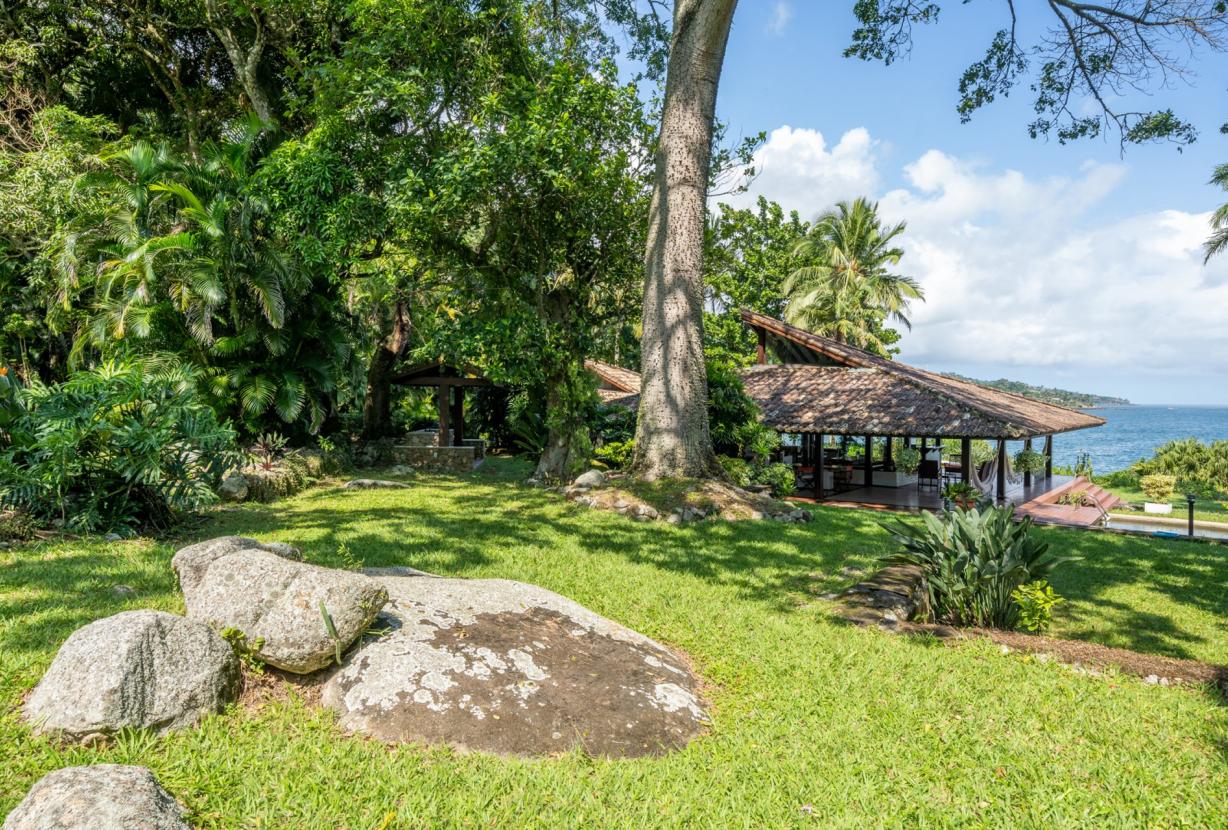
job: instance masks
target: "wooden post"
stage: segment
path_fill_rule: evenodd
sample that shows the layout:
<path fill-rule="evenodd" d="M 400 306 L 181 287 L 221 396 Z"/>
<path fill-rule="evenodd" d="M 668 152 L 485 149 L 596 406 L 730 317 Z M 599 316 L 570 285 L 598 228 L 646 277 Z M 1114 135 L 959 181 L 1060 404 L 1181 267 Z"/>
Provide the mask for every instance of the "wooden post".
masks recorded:
<path fill-rule="evenodd" d="M 464 386 L 456 386 L 453 393 L 452 412 L 453 436 L 453 446 L 463 446 L 463 441 L 464 419 L 463 414 Z"/>
<path fill-rule="evenodd" d="M 864 474 L 865 478 L 864 487 L 873 487 L 873 436 L 866 434 L 865 439 Z"/>
<path fill-rule="evenodd" d="M 823 447 L 824 443 L 824 435 L 820 433 L 817 437 L 817 455 L 814 466 L 815 470 L 815 496 L 816 500 L 821 500 L 824 496 L 823 478 L 825 469 L 825 463 Z"/>
<path fill-rule="evenodd" d="M 1024 472 L 1023 480 L 1024 488 L 1029 488 L 1032 484 L 1032 474 L 1030 470 Z M 1032 440 L 1030 437 L 1025 439 L 1024 444 L 1024 450 L 1029 452 L 1032 448 Z"/>
<path fill-rule="evenodd" d="M 448 446 L 449 440 L 449 409 L 451 385 L 447 383 L 441 383 L 438 389 L 439 435 L 437 441 L 437 445 L 441 447 Z"/>
<path fill-rule="evenodd" d="M 766 330 L 760 327 L 757 331 L 757 363 L 764 366 L 767 362 L 766 355 Z"/>
<path fill-rule="evenodd" d="M 1044 448 L 1046 459 L 1045 474 L 1046 480 L 1051 480 L 1053 475 L 1053 436 L 1051 434 L 1046 437 Z"/>
<path fill-rule="evenodd" d="M 963 438 L 961 441 L 961 481 L 966 484 L 971 482 L 971 467 L 972 461 L 971 438 Z"/>
<path fill-rule="evenodd" d="M 883 459 L 885 468 L 894 468 L 893 447 L 894 438 L 888 435 L 885 440 L 885 451 Z"/>
<path fill-rule="evenodd" d="M 1006 502 L 1006 444 L 1004 439 L 999 439 L 997 453 L 996 485 L 997 493 L 997 500 L 1001 503 Z"/>

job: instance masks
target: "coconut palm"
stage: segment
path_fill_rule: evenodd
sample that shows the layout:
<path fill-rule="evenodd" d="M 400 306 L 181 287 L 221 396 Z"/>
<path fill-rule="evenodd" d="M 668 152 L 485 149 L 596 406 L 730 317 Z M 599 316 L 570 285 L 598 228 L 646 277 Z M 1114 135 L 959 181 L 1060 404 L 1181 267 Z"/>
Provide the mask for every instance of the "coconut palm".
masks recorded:
<path fill-rule="evenodd" d="M 1213 214 L 1211 218 L 1212 234 L 1204 244 L 1204 264 L 1228 247 L 1228 204 L 1223 204 Z M 1216 167 L 1210 182 L 1224 190 L 1228 190 L 1228 164 L 1222 164 Z"/>
<path fill-rule="evenodd" d="M 795 268 L 782 287 L 787 299 L 785 315 L 788 322 L 846 343 L 887 355 L 887 344 L 883 338 L 882 325 L 888 318 L 911 329 L 908 316 L 911 300 L 924 300 L 924 294 L 916 280 L 911 277 L 892 273 L 889 268 L 898 264 L 904 252 L 893 243 L 905 230 L 905 222 L 885 227 L 877 213 L 877 204 L 860 197 L 852 202 L 842 201 L 819 219 L 808 233 L 794 246 L 794 260 L 812 263 Z"/>

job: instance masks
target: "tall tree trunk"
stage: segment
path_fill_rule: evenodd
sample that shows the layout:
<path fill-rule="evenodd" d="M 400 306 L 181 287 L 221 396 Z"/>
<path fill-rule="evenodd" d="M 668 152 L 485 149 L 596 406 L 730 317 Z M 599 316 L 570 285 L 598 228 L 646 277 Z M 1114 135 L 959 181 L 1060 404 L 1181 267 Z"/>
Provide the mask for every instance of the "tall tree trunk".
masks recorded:
<path fill-rule="evenodd" d="M 709 430 L 707 388 L 703 349 L 703 291 L 702 276 L 705 212 L 717 89 L 736 0 L 675 0 L 674 20 L 647 246 L 642 338 L 642 386 L 636 438 L 635 472 L 647 480 L 665 477 L 703 477 L 718 474 Z"/>
<path fill-rule="evenodd" d="M 265 124 L 274 124 L 274 115 L 270 99 L 259 76 L 259 67 L 265 44 L 265 28 L 259 12 L 250 9 L 254 30 L 254 34 L 250 43 L 243 43 L 234 29 L 229 26 L 226 17 L 228 10 L 221 8 L 219 0 L 206 0 L 206 9 L 210 28 L 222 43 L 234 71 L 255 114 Z"/>
<path fill-rule="evenodd" d="M 387 332 L 374 353 L 368 368 L 364 404 L 362 438 L 373 439 L 388 436 L 393 432 L 390 407 L 392 373 L 408 346 L 411 325 L 408 307 L 405 302 L 397 302 L 387 326 Z"/>

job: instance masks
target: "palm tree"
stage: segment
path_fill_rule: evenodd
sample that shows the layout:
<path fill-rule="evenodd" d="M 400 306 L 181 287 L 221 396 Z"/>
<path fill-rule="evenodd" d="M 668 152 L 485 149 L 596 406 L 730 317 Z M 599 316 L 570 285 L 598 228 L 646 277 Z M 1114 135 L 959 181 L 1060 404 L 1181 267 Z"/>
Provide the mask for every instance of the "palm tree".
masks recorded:
<path fill-rule="evenodd" d="M 1213 214 L 1211 220 L 1212 234 L 1204 244 L 1204 265 L 1214 256 L 1224 251 L 1228 246 L 1228 204 L 1223 204 Z M 1224 190 L 1228 190 L 1228 164 L 1222 164 L 1216 167 L 1210 182 Z"/>
<path fill-rule="evenodd" d="M 794 260 L 813 263 L 800 266 L 791 273 L 782 287 L 787 299 L 785 315 L 788 322 L 837 340 L 888 356 L 888 348 L 882 337 L 882 324 L 889 318 L 909 328 L 911 324 L 907 316 L 912 300 L 924 300 L 924 293 L 914 278 L 892 273 L 889 268 L 899 263 L 904 251 L 892 243 L 906 228 L 905 222 L 885 228 L 877 213 L 877 204 L 860 197 L 851 203 L 843 200 L 818 220 L 806 236 L 794 246 Z"/>

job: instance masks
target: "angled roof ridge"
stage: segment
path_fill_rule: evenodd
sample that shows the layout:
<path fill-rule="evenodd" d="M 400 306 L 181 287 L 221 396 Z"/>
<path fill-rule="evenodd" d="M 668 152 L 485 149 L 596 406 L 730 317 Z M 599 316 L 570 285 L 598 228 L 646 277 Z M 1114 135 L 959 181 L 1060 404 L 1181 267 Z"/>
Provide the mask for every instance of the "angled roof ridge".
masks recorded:
<path fill-rule="evenodd" d="M 758 327 L 845 364 L 849 368 L 877 369 L 961 407 L 973 409 L 982 415 L 1012 428 L 1034 430 L 1036 423 L 1054 418 L 1064 419 L 1074 416 L 1085 420 L 1083 426 L 1096 426 L 1105 423 L 1104 419 L 1077 410 L 967 381 L 958 380 L 898 361 L 893 361 L 866 351 L 814 333 L 748 309 L 741 309 L 743 323 Z"/>
<path fill-rule="evenodd" d="M 620 391 L 628 393 L 638 393 L 640 389 L 641 374 L 636 371 L 610 363 L 590 358 L 585 360 L 585 368 L 597 375 L 600 380 L 614 387 Z"/>

